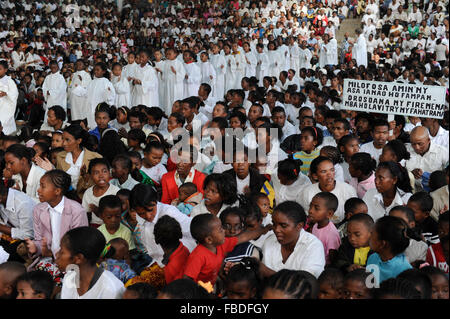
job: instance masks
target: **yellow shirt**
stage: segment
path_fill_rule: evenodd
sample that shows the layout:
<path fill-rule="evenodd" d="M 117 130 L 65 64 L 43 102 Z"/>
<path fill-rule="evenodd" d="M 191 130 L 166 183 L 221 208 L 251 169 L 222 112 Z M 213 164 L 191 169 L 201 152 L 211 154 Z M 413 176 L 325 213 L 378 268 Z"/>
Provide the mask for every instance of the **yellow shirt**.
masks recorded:
<path fill-rule="evenodd" d="M 129 250 L 136 249 L 135 245 L 134 240 L 133 240 L 131 231 L 125 226 L 121 223 L 118 230 L 113 234 L 110 234 L 106 229 L 106 228 L 105 224 L 101 225 L 98 229 L 104 236 L 106 240 L 106 244 L 107 243 L 111 240 L 117 238 L 121 238 L 128 242 L 129 248 Z"/>
<path fill-rule="evenodd" d="M 367 261 L 369 250 L 370 252 L 370 246 L 366 247 L 364 247 L 356 248 L 355 251 L 353 263 L 361 266 L 365 266 Z"/>

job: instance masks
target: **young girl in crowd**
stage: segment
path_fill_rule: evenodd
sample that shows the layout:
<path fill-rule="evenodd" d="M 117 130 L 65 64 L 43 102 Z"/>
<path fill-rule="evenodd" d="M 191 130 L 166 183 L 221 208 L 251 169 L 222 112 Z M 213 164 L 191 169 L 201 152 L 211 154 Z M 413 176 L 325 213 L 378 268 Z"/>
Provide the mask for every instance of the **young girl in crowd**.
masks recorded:
<path fill-rule="evenodd" d="M 319 290 L 318 299 L 341 299 L 343 294 L 344 275 L 339 269 L 333 268 L 326 268 L 321 274 L 318 279 Z"/>
<path fill-rule="evenodd" d="M 130 93 L 131 90 L 129 80 L 124 76 L 122 76 L 123 72 L 121 63 L 114 63 L 112 67 L 112 71 L 111 82 L 114 87 L 116 95 L 113 104 L 117 106 L 124 106 L 129 107 L 131 102 L 131 98 Z"/>
<path fill-rule="evenodd" d="M 363 269 L 356 269 L 346 274 L 344 278 L 343 299 L 372 299 L 372 292 L 370 288 L 366 284 L 370 273 Z"/>
<path fill-rule="evenodd" d="M 129 151 L 133 151 L 137 152 L 142 156 L 144 156 L 144 154 L 142 146 L 145 142 L 146 138 L 146 136 L 143 130 L 141 129 L 135 128 L 129 130 L 127 136 L 127 144 L 129 148 Z"/>
<path fill-rule="evenodd" d="M 376 221 L 389 213 L 390 209 L 398 205 L 405 205 L 411 195 L 411 186 L 405 169 L 404 169 L 396 163 L 391 161 L 392 162 L 381 162 L 375 172 L 375 188 L 368 190 L 362 200 L 367 204 L 371 217 Z"/>
<path fill-rule="evenodd" d="M 360 148 L 359 146 L 359 142 L 358 138 L 352 135 L 346 135 L 341 138 L 338 143 L 338 147 L 343 157 L 344 161 L 341 165 L 343 169 L 344 175 L 344 181 L 349 184 L 352 178 L 349 171 L 349 166 L 351 158 L 354 154 L 358 153 Z"/>
<path fill-rule="evenodd" d="M 356 189 L 358 197 L 362 199 L 367 191 L 371 189 L 375 188 L 375 176 L 374 172 L 376 168 L 376 162 L 369 153 L 356 153 L 351 157 L 349 165 L 349 171 L 352 178 L 349 184 Z"/>
<path fill-rule="evenodd" d="M 53 277 L 48 273 L 44 271 L 39 270 L 35 270 L 24 274 L 17 279 L 17 293 L 18 291 L 17 299 L 51 299 L 52 295 L 53 295 L 54 285 Z"/>
<path fill-rule="evenodd" d="M 283 269 L 271 276 L 266 285 L 263 294 L 262 299 L 316 299 L 318 294 L 318 284 L 316 278 L 308 272 L 295 270 Z"/>
<path fill-rule="evenodd" d="M 102 158 L 93 159 L 89 164 L 88 172 L 92 178 L 94 182 L 94 186 L 87 189 L 83 196 L 82 204 L 84 208 L 88 214 L 90 218 L 90 224 L 95 227 L 97 227 L 103 224 L 103 222 L 99 216 L 98 206 L 101 198 L 108 195 L 115 195 L 121 189 L 109 183 L 111 179 L 110 172 L 110 165 L 106 160 Z"/>
<path fill-rule="evenodd" d="M 376 280 L 380 283 L 387 279 L 396 277 L 405 270 L 413 268 L 412 267 L 406 258 L 404 252 L 409 245 L 409 239 L 406 234 L 407 230 L 407 227 L 400 218 L 389 216 L 383 216 L 375 224 L 370 239 L 370 247 L 375 253 L 368 257 L 367 266 L 374 274 Z"/>
<path fill-rule="evenodd" d="M 319 147 L 322 143 L 323 139 L 323 135 L 322 130 L 315 127 L 304 127 L 300 135 L 300 141 L 301 151 L 294 153 L 293 156 L 294 159 L 298 159 L 302 161 L 301 171 L 304 175 L 308 176 L 310 168 L 311 163 L 314 159 L 318 157 L 320 153 Z"/>
<path fill-rule="evenodd" d="M 116 117 L 117 118 L 113 120 L 108 124 L 113 128 L 114 128 L 119 131 L 124 129 L 127 133 L 130 129 L 130 126 L 128 122 L 128 114 L 130 111 L 128 107 L 123 105 L 119 107 L 118 107 Z M 118 106 L 121 105 L 119 104 L 114 104 Z"/>
<path fill-rule="evenodd" d="M 124 239 L 120 237 L 116 237 L 108 241 L 101 255 L 100 259 L 101 261 L 99 267 L 100 267 L 111 272 L 120 280 L 125 284 L 132 278 L 136 277 L 136 273 L 130 266 L 131 262 L 130 258 L 130 254 L 128 242 Z"/>
<path fill-rule="evenodd" d="M 28 254 L 34 259 L 40 256 L 40 260 L 37 264 L 36 268 L 45 270 L 52 273 L 55 282 L 59 284 L 62 276 L 51 260 L 60 249 L 60 240 L 68 230 L 79 227 L 88 225 L 86 213 L 82 206 L 78 203 L 66 197 L 69 191 L 71 180 L 68 174 L 60 170 L 53 170 L 44 174 L 41 179 L 38 194 L 41 203 L 35 206 L 33 212 L 34 218 L 33 222 L 34 234 L 33 240 L 25 238 Z"/>
<path fill-rule="evenodd" d="M 402 141 L 398 140 L 392 140 L 387 143 L 383 148 L 382 152 L 379 159 L 379 162 L 386 162 L 391 161 L 399 164 L 405 168 L 405 162 L 410 159 L 410 154 L 407 149 L 405 145 Z M 413 173 L 408 171 L 408 174 L 413 192 L 415 191 L 415 179 Z"/>
<path fill-rule="evenodd" d="M 294 159 L 290 156 L 289 158 L 279 162 L 278 165 L 277 172 L 272 175 L 271 181 L 273 184 L 275 195 L 275 203 L 281 203 L 290 200 L 295 200 L 298 193 L 300 193 L 302 188 L 312 183 L 311 182 L 308 177 L 301 173 L 300 167 L 302 166 L 302 161 Z"/>
<path fill-rule="evenodd" d="M 420 271 L 428 276 L 432 284 L 432 299 L 449 299 L 449 279 L 446 273 L 440 269 L 435 267 L 427 266 L 420 269 Z"/>
<path fill-rule="evenodd" d="M 143 163 L 141 155 L 137 152 L 132 151 L 127 154 L 132 162 L 132 169 L 130 173 L 133 179 L 143 184 L 150 185 L 154 186 L 155 185 L 152 179 L 143 171 L 142 172 Z"/>
<path fill-rule="evenodd" d="M 144 150 L 144 154 L 143 165 L 141 169 L 148 177 L 152 179 L 152 180 L 155 185 L 161 185 L 161 180 L 163 175 L 167 173 L 167 169 L 165 167 L 161 162 L 164 154 L 164 146 L 160 142 L 155 141 L 148 143 Z"/>
<path fill-rule="evenodd" d="M 223 211 L 235 203 L 237 199 L 236 182 L 227 175 L 213 173 L 206 177 L 203 184 L 203 190 L 204 198 L 201 203 L 193 208 L 190 215 L 192 218 L 200 214 L 209 213 L 213 214 L 219 217 Z"/>
<path fill-rule="evenodd" d="M 98 267 L 96 264 L 105 248 L 106 243 L 105 239 L 100 231 L 91 227 L 78 227 L 67 232 L 61 240 L 61 248 L 56 256 L 56 263 L 61 272 L 68 271 L 64 278 L 61 293 L 61 299 L 118 299 L 122 298 L 125 288 L 122 282 L 111 272 Z M 70 270 L 66 268 L 72 264 L 78 266 L 79 271 Z M 79 279 L 79 284 L 76 283 Z"/>
<path fill-rule="evenodd" d="M 12 179 L 14 179 L 19 190 L 24 192 L 38 203 L 39 201 L 38 190 L 41 177 L 45 174 L 45 170 L 37 166 L 31 161 L 34 156 L 34 150 L 20 144 L 14 144 L 7 148 L 5 155 L 5 169 L 12 175 Z"/>

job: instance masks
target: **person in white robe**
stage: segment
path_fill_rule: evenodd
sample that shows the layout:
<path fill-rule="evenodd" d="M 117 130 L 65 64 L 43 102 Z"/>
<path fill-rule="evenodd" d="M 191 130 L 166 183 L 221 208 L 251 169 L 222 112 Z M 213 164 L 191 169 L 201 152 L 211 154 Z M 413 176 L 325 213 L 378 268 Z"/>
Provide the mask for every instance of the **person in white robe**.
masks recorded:
<path fill-rule="evenodd" d="M 192 96 L 196 96 L 198 92 L 201 82 L 201 72 L 200 68 L 196 62 L 195 64 L 195 55 L 191 50 L 187 50 L 183 52 L 184 66 L 186 73 L 184 81 L 184 90 L 183 99 Z"/>
<path fill-rule="evenodd" d="M 165 60 L 162 60 L 163 56 L 162 52 L 160 50 L 156 50 L 154 53 L 155 61 L 153 62 L 154 64 L 155 71 L 157 72 L 158 82 L 159 106 L 160 105 L 164 105 L 164 100 L 163 102 L 164 96 L 164 84 L 162 76 L 162 71 L 164 68 Z"/>
<path fill-rule="evenodd" d="M 67 84 L 63 76 L 59 71 L 58 63 L 55 61 L 50 61 L 50 67 L 51 73 L 47 75 L 45 79 L 42 87 L 43 93 L 45 100 L 45 110 L 44 123 L 48 122 L 47 121 L 47 113 L 49 108 L 55 105 L 60 105 L 66 112 L 67 106 Z"/>
<path fill-rule="evenodd" d="M 268 46 L 268 50 L 267 54 L 269 59 L 270 68 L 269 69 L 269 76 L 276 77 L 278 78 L 280 73 L 280 66 L 279 61 L 281 61 L 281 58 L 278 51 L 277 51 L 274 43 L 270 42 Z"/>
<path fill-rule="evenodd" d="M 15 113 L 18 95 L 18 90 L 15 81 L 11 79 L 11 77 L 6 75 L 8 68 L 8 64 L 5 60 L 1 60 L 0 63 L 0 126 L 3 126 L 3 133 L 6 135 L 10 135 L 16 131 L 16 127 L 14 115 Z"/>
<path fill-rule="evenodd" d="M 136 68 L 137 70 L 138 65 L 136 62 L 136 57 L 134 53 L 130 52 L 129 54 L 128 52 L 127 58 L 128 64 L 123 67 L 122 73 L 123 75 L 130 83 L 131 85 L 132 80 L 135 76 Z"/>
<path fill-rule="evenodd" d="M 109 105 L 113 105 L 115 100 L 115 90 L 113 84 L 104 76 L 108 74 L 107 73 L 106 65 L 102 63 L 97 63 L 94 68 L 94 78 L 87 87 L 86 99 L 84 109 L 85 111 L 89 129 L 94 129 L 97 125 L 95 121 L 95 110 L 98 104 L 104 102 L 108 103 Z"/>
<path fill-rule="evenodd" d="M 136 69 L 135 76 L 132 80 L 132 84 L 131 97 L 132 105 L 138 105 L 142 104 L 148 107 L 159 106 L 159 94 L 158 89 L 159 87 L 157 73 L 155 69 L 150 65 L 148 63 L 149 57 L 149 53 L 145 51 L 141 51 L 138 55 L 138 59 L 139 65 Z"/>
<path fill-rule="evenodd" d="M 298 44 L 295 40 L 295 38 L 291 37 L 289 40 L 290 44 L 289 48 L 290 56 L 290 68 L 294 70 L 296 73 L 297 75 L 299 72 L 299 64 L 300 60 L 299 59 L 300 57 L 299 53 L 300 53 Z"/>
<path fill-rule="evenodd" d="M 231 53 L 231 49 L 228 45 L 224 45 L 224 56 L 226 63 L 225 84 L 225 94 L 229 89 L 234 89 L 234 85 L 236 81 L 236 74 L 235 74 L 237 66 L 236 65 L 236 61 L 233 54 Z"/>
<path fill-rule="evenodd" d="M 334 37 L 329 40 L 329 44 L 327 48 L 327 64 L 330 65 L 337 65 L 338 63 L 338 48 L 337 41 Z"/>
<path fill-rule="evenodd" d="M 168 48 L 165 52 L 166 59 L 163 67 L 161 75 L 163 83 L 163 96 L 162 100 L 163 104 L 159 106 L 165 113 L 170 115 L 173 103 L 177 100 L 182 100 L 184 93 L 184 81 L 186 73 L 183 63 L 176 59 L 177 55 L 176 51 L 172 48 Z"/>
<path fill-rule="evenodd" d="M 307 41 L 302 41 L 301 47 L 299 51 L 299 68 L 302 69 L 302 68 L 311 69 L 311 65 L 310 60 L 311 62 L 312 55 L 311 51 L 308 49 L 307 45 Z"/>
<path fill-rule="evenodd" d="M 199 64 L 202 76 L 201 83 L 206 83 L 210 85 L 212 90 L 212 95 L 214 96 L 215 95 L 215 91 L 216 73 L 214 68 L 209 60 L 209 56 L 207 52 L 202 52 L 200 56 L 201 61 Z"/>
<path fill-rule="evenodd" d="M 256 76 L 256 72 L 257 60 L 255 55 L 251 50 L 249 43 L 245 42 L 243 45 L 243 47 L 245 54 L 246 67 L 245 70 L 245 76 L 250 78 Z"/>
<path fill-rule="evenodd" d="M 211 63 L 215 69 L 216 75 L 215 98 L 219 100 L 223 100 L 225 93 L 225 84 L 226 62 L 225 57 L 219 54 L 219 47 L 216 43 L 212 47 L 213 54 L 211 56 Z"/>
<path fill-rule="evenodd" d="M 114 87 L 116 95 L 115 96 L 114 104 L 117 108 L 123 106 L 130 107 L 130 84 L 128 80 L 122 74 L 122 67 L 120 63 L 115 63 L 112 68 L 112 72 L 111 81 Z"/>
<path fill-rule="evenodd" d="M 357 28 L 356 33 L 358 37 L 357 41 L 354 45 L 352 52 L 358 66 L 363 65 L 366 67 L 368 62 L 367 59 L 367 49 L 366 40 L 361 30 Z"/>
<path fill-rule="evenodd" d="M 233 89 L 242 89 L 241 82 L 242 79 L 245 75 L 245 71 L 246 61 L 245 59 L 244 54 L 240 49 L 239 51 L 239 47 L 237 43 L 233 43 L 232 48 L 234 59 L 235 59 L 236 67 L 234 75 L 235 79 Z"/>
<path fill-rule="evenodd" d="M 256 46 L 257 54 L 257 61 L 256 76 L 259 80 L 259 85 L 263 87 L 263 81 L 264 77 L 269 75 L 269 70 L 270 64 L 268 56 L 264 51 L 264 47 L 263 44 L 259 44 Z"/>
<path fill-rule="evenodd" d="M 71 120 L 81 120 L 86 118 L 86 111 L 83 107 L 85 106 L 86 102 L 87 91 L 87 87 L 92 80 L 91 75 L 84 70 L 86 69 L 83 60 L 78 60 L 76 63 L 76 67 L 77 71 L 72 75 L 72 80 L 69 87 L 68 92 L 68 100 L 69 106 L 71 110 Z"/>

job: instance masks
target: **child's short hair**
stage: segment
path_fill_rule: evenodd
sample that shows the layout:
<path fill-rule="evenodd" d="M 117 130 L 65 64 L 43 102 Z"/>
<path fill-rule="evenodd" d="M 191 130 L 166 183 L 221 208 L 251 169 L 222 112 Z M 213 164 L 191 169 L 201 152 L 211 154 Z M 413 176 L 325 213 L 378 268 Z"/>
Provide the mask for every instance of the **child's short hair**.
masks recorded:
<path fill-rule="evenodd" d="M 149 143 L 145 146 L 144 153 L 151 153 L 152 149 L 156 149 L 159 150 L 164 151 L 164 145 L 159 142 L 155 141 L 153 141 Z"/>
<path fill-rule="evenodd" d="M 128 134 L 128 138 L 134 140 L 138 141 L 140 143 L 145 143 L 146 137 L 146 136 L 142 129 L 138 129 L 137 128 L 129 130 Z"/>
<path fill-rule="evenodd" d="M 284 202 L 279 204 L 274 208 L 274 212 L 278 211 L 282 213 L 287 216 L 290 220 L 294 222 L 295 224 L 304 223 L 306 222 L 306 214 L 302 206 L 296 202 L 292 201 L 286 201 Z"/>
<path fill-rule="evenodd" d="M 433 207 L 433 199 L 429 193 L 424 191 L 419 192 L 415 193 L 409 198 L 408 202 L 413 202 L 418 204 L 422 212 L 430 213 Z"/>
<path fill-rule="evenodd" d="M 345 214 L 348 214 L 354 211 L 360 205 L 365 204 L 365 202 L 361 199 L 357 197 L 352 197 L 345 201 L 344 208 Z"/>
<path fill-rule="evenodd" d="M 251 199 L 252 202 L 256 204 L 259 199 L 268 199 L 268 195 L 264 193 L 260 192 L 252 194 Z"/>
<path fill-rule="evenodd" d="M 190 226 L 190 231 L 192 236 L 197 242 L 201 244 L 204 243 L 205 238 L 209 236 L 211 234 L 211 230 L 210 226 L 213 221 L 217 218 L 215 215 L 209 214 L 202 214 L 195 216 L 192 220 Z"/>
<path fill-rule="evenodd" d="M 355 169 L 360 171 L 365 175 L 369 175 L 375 171 L 377 165 L 376 160 L 372 158 L 372 156 L 368 153 L 362 152 L 360 152 L 355 154 L 351 157 L 350 162 Z"/>
<path fill-rule="evenodd" d="M 410 208 L 406 206 L 399 205 L 394 207 L 390 210 L 390 214 L 393 211 L 399 211 L 403 213 L 406 217 L 409 223 L 410 222 L 415 222 L 415 216 L 414 211 Z"/>
<path fill-rule="evenodd" d="M 90 227 L 84 226 L 86 227 L 80 227 L 69 230 L 63 237 L 60 243 L 64 243 L 73 256 L 77 254 L 82 254 L 90 265 L 95 265 L 104 249 L 106 244 L 105 236 L 97 229 Z"/>
<path fill-rule="evenodd" d="M 167 215 L 165 215 L 158 219 L 154 227 L 154 232 L 155 242 L 160 245 L 164 248 L 173 248 L 178 247 L 180 240 L 183 236 L 180 224 L 177 220 Z"/>
<path fill-rule="evenodd" d="M 100 199 L 98 209 L 99 213 L 102 214 L 105 208 L 120 208 L 121 210 L 121 202 L 120 198 L 116 195 L 106 195 Z"/>
<path fill-rule="evenodd" d="M 374 226 L 378 236 L 379 240 L 385 240 L 389 244 L 391 251 L 394 255 L 398 255 L 406 250 L 410 243 L 410 238 L 406 236 L 408 226 L 404 222 L 403 220 L 397 217 L 389 216 L 384 216 L 377 220 Z"/>
<path fill-rule="evenodd" d="M 126 289 L 129 291 L 133 291 L 136 294 L 138 298 L 136 299 L 155 299 L 157 296 L 157 292 L 156 288 L 147 283 L 141 282 L 128 286 Z"/>
<path fill-rule="evenodd" d="M 220 219 L 223 225 L 225 222 L 226 218 L 230 215 L 234 215 L 239 217 L 240 221 L 243 224 L 245 222 L 245 218 L 246 214 L 245 210 L 239 207 L 233 206 L 235 207 L 228 207 L 224 210 L 222 212 L 220 215 Z"/>
<path fill-rule="evenodd" d="M 107 167 L 108 171 L 110 170 L 110 165 L 108 161 L 104 158 L 95 158 L 90 161 L 88 169 L 88 173 L 91 174 L 93 167 L 95 167 L 97 165 L 103 165 Z"/>
<path fill-rule="evenodd" d="M 228 283 L 245 281 L 249 283 L 251 288 L 255 288 L 257 295 L 260 290 L 261 280 L 259 270 L 259 265 L 258 261 L 254 258 L 248 257 L 244 257 L 240 262 L 236 264 L 230 269 L 226 278 L 226 282 Z"/>
<path fill-rule="evenodd" d="M 184 124 L 185 120 L 185 119 L 181 113 L 175 112 L 173 113 L 171 113 L 169 117 L 171 117 L 175 118 L 175 119 L 178 125 L 179 124 Z"/>
<path fill-rule="evenodd" d="M 223 202 L 228 205 L 231 205 L 236 202 L 237 198 L 237 189 L 236 180 L 230 177 L 229 175 L 225 174 L 212 173 L 205 178 L 203 186 L 203 189 L 206 189 L 207 185 L 213 182 L 216 186 L 219 193 L 222 198 Z"/>
<path fill-rule="evenodd" d="M 369 230 L 373 227 L 374 223 L 374 221 L 372 217 L 370 215 L 366 214 L 355 214 L 357 215 L 353 215 L 348 221 L 348 223 L 355 222 L 360 222 L 364 224 Z"/>
<path fill-rule="evenodd" d="M 269 288 L 282 291 L 286 295 L 291 297 L 291 299 L 316 299 L 318 294 L 318 284 L 317 280 L 314 276 L 309 273 L 305 271 L 299 271 L 284 269 L 282 269 L 270 277 L 265 288 Z"/>
<path fill-rule="evenodd" d="M 369 276 L 372 273 L 366 271 L 365 269 L 356 269 L 352 271 L 347 273 L 344 278 L 344 283 L 348 281 L 357 281 L 361 282 L 365 284 L 366 280 Z"/>
<path fill-rule="evenodd" d="M 414 269 L 409 269 L 404 271 L 397 276 L 397 278 L 402 278 L 410 282 L 416 287 L 420 287 L 419 292 L 421 293 L 422 297 L 421 299 L 431 299 L 432 293 L 432 284 L 431 280 L 427 275 L 422 273 L 419 269 L 416 269 L 412 268 Z"/>
<path fill-rule="evenodd" d="M 118 196 L 123 196 L 128 198 L 129 200 L 131 193 L 132 192 L 128 189 L 122 188 L 124 189 L 120 189 L 116 194 Z"/>
<path fill-rule="evenodd" d="M 45 299 L 50 299 L 52 295 L 54 287 L 54 282 L 53 278 L 51 274 L 45 271 L 39 270 L 29 272 L 25 273 L 18 278 L 16 282 L 25 282 L 29 283 L 35 294 L 39 294 L 41 293 L 45 295 Z"/>
<path fill-rule="evenodd" d="M 138 184 L 134 186 L 131 192 L 130 201 L 130 208 L 143 207 L 148 207 L 146 206 L 156 205 L 158 198 L 157 190 L 153 186 L 144 184 Z"/>
<path fill-rule="evenodd" d="M 329 210 L 331 210 L 334 212 L 337 210 L 338 206 L 338 199 L 333 193 L 329 192 L 320 192 L 315 195 L 314 196 L 314 197 L 322 199 L 325 201 L 326 208 Z"/>
<path fill-rule="evenodd" d="M 191 182 L 187 182 L 180 185 L 179 190 L 179 191 L 183 190 L 184 191 L 188 194 L 191 195 L 197 192 L 198 190 L 196 184 L 195 184 Z"/>
<path fill-rule="evenodd" d="M 341 270 L 340 270 L 336 268 L 327 268 L 319 275 L 318 280 L 319 285 L 323 283 L 326 283 L 330 285 L 333 289 L 338 290 L 342 289 L 344 282 L 344 275 Z"/>
<path fill-rule="evenodd" d="M 446 179 L 446 175 L 445 171 L 438 170 L 431 173 L 429 179 L 429 184 L 430 192 L 432 192 L 446 185 L 447 185 Z"/>
<path fill-rule="evenodd" d="M 125 154 L 119 154 L 115 156 L 112 162 L 112 164 L 116 163 L 120 163 L 120 164 L 122 168 L 127 168 L 130 172 L 132 168 L 132 162 L 129 156 Z"/>
<path fill-rule="evenodd" d="M 16 286 L 17 282 L 17 280 L 19 277 L 27 272 L 27 270 L 24 264 L 14 261 L 8 261 L 1 264 L 0 265 L 0 273 L 3 273 L 2 278 L 3 282 L 7 282 L 12 288 L 12 292 L 10 296 L 0 296 L 2 297 L 15 298 L 17 294 Z M 4 293 L 5 292 L 1 291 L 0 294 Z"/>

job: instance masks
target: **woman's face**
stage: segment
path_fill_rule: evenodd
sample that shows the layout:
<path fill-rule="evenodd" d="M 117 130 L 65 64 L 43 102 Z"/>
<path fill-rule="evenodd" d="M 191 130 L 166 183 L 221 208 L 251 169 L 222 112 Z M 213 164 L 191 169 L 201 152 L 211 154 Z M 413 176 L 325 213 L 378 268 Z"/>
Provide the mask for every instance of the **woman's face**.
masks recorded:
<path fill-rule="evenodd" d="M 272 214 L 273 231 L 278 241 L 282 245 L 287 245 L 296 243 L 298 239 L 300 232 L 303 227 L 303 223 L 299 223 L 297 224 L 291 219 L 281 211 L 275 211 L 273 215 Z"/>
<path fill-rule="evenodd" d="M 77 139 L 69 133 L 65 131 L 63 133 L 63 147 L 66 152 L 72 152 L 79 148 L 80 148 L 80 144 L 82 140 L 81 138 L 79 139 Z"/>
<path fill-rule="evenodd" d="M 357 140 L 355 139 L 353 139 L 346 144 L 345 143 L 344 149 L 344 153 L 346 157 L 350 157 L 355 154 L 359 152 L 359 145 Z"/>
<path fill-rule="evenodd" d="M 386 192 L 390 191 L 394 189 L 397 182 L 397 178 L 393 176 L 392 175 L 389 169 L 385 168 L 378 168 L 375 173 L 375 185 L 378 192 L 382 194 Z"/>
<path fill-rule="evenodd" d="M 67 266 L 71 264 L 74 264 L 74 258 L 71 253 L 71 252 L 67 247 L 67 243 L 64 237 L 61 241 L 60 249 L 56 254 L 55 262 L 61 272 L 65 271 Z"/>
<path fill-rule="evenodd" d="M 316 173 L 312 173 L 314 179 L 318 180 L 319 184 L 322 188 L 328 188 L 333 185 L 334 185 L 335 181 L 335 172 L 334 165 L 331 161 L 327 160 L 320 163 L 317 168 L 317 172 Z"/>
<path fill-rule="evenodd" d="M 242 153 L 237 153 L 235 159 L 232 164 L 234 170 L 237 176 L 241 179 L 243 179 L 247 177 L 249 173 L 250 164 L 246 155 Z"/>
<path fill-rule="evenodd" d="M 15 156 L 11 153 L 6 153 L 5 156 L 5 169 L 11 172 L 13 175 L 21 173 L 24 168 L 26 160 L 25 158 L 20 159 Z"/>

